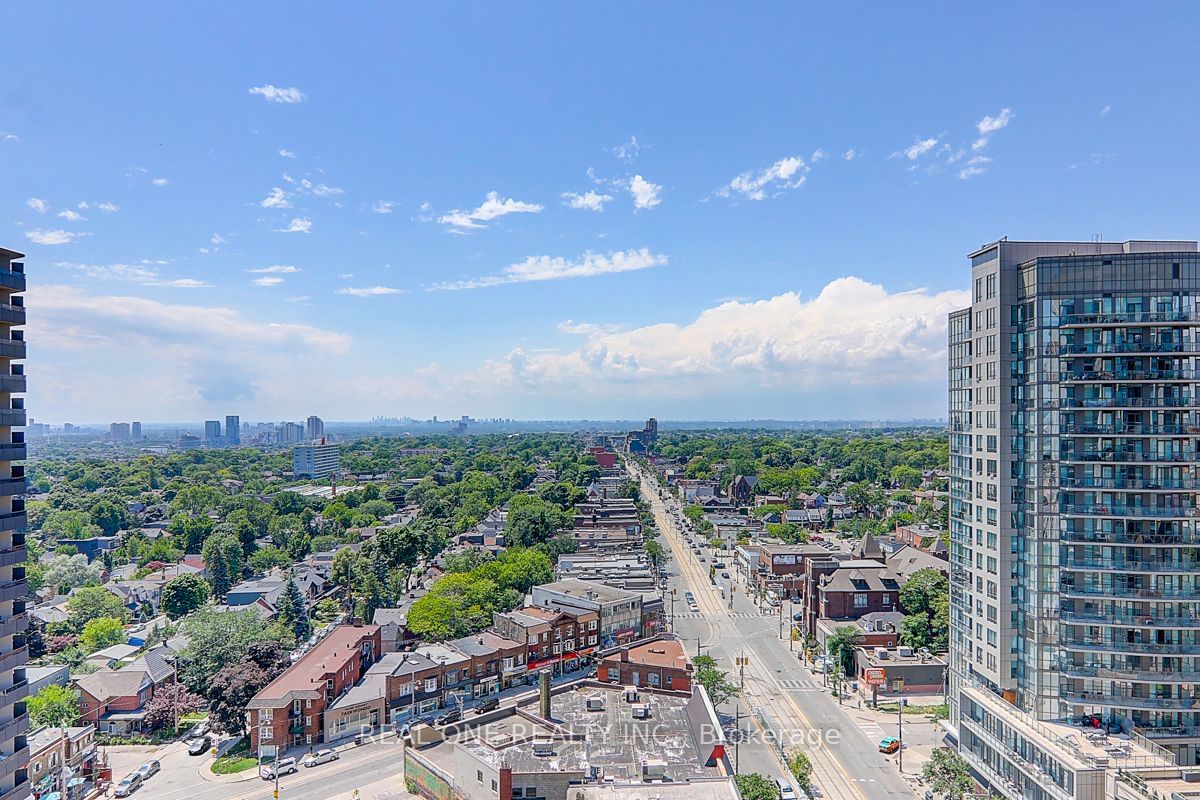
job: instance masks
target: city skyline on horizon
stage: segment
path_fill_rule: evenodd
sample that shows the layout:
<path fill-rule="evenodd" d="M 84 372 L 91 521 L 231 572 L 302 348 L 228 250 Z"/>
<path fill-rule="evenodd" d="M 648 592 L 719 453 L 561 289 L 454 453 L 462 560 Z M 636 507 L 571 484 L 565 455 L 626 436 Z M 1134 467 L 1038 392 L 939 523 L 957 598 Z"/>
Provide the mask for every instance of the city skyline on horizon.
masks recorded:
<path fill-rule="evenodd" d="M 331 419 L 367 419 L 385 406 L 421 419 L 454 407 L 525 420 L 636 419 L 647 406 L 678 420 L 945 418 L 947 313 L 969 304 L 967 252 L 995 239 L 1194 238 L 1187 177 L 1200 159 L 1189 144 L 1195 116 L 1185 54 L 1151 44 L 1159 20 L 1121 20 L 1131 39 L 1119 64 L 1089 44 L 1112 24 L 1106 8 L 1080 21 L 1068 10 L 1028 6 L 1004 17 L 976 9 L 881 9 L 868 22 L 848 9 L 755 9 L 684 16 L 643 8 L 638 26 L 651 48 L 624 39 L 625 17 L 584 9 L 476 9 L 464 20 L 415 7 L 376 9 L 367 27 L 311 6 L 289 15 L 268 4 L 248 10 L 239 30 L 160 7 L 120 19 L 89 8 L 52 23 L 44 6 L 13 9 L 11 68 L 0 80 L 8 112 L 0 128 L 9 227 L 0 245 L 27 254 L 30 346 L 43 367 L 30 386 L 29 407 L 38 419 L 206 419 L 232 409 L 263 419 L 320 406 Z M 1043 54 L 1035 63 L 964 58 L 958 36 L 964 23 L 982 24 Z M 1182 27 L 1200 21 L 1200 10 L 1181 5 L 1171 14 Z M 796 44 L 796 30 L 825 31 Z M 1134 91 L 1150 80 L 1161 92 Z"/>

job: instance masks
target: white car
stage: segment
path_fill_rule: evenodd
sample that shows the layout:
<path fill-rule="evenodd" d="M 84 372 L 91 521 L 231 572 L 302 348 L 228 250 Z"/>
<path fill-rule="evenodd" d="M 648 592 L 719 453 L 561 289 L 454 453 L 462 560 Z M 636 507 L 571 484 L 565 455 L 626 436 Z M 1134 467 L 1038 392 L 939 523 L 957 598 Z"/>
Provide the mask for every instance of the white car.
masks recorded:
<path fill-rule="evenodd" d="M 777 781 L 780 793 L 780 800 L 798 800 L 797 793 L 790 783 L 791 782 L 786 783 Z"/>
<path fill-rule="evenodd" d="M 307 768 L 316 766 L 338 760 L 339 755 L 335 750 L 326 748 L 306 755 L 303 760 L 303 765 Z"/>
<path fill-rule="evenodd" d="M 260 773 L 261 777 L 265 780 L 273 780 L 278 775 L 292 774 L 298 771 L 297 763 L 295 757 L 285 757 L 275 762 L 264 765 Z"/>

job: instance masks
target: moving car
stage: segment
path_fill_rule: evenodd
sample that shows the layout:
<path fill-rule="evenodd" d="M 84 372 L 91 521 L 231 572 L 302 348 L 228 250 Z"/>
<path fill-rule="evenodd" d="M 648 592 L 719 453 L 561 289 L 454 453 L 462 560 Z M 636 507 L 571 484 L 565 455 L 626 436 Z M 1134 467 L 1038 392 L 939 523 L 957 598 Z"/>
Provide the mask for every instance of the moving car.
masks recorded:
<path fill-rule="evenodd" d="M 187 747 L 189 756 L 197 756 L 205 754 L 212 747 L 212 740 L 210 736 L 205 735 L 198 738 L 193 739 L 189 741 Z"/>
<path fill-rule="evenodd" d="M 794 621 L 799 622 L 804 621 L 804 612 L 795 612 L 792 617 Z"/>
<path fill-rule="evenodd" d="M 493 697 L 484 700 L 474 707 L 474 713 L 478 715 L 497 709 L 499 707 L 500 703 L 498 698 Z"/>
<path fill-rule="evenodd" d="M 260 773 L 261 777 L 265 780 L 272 780 L 278 775 L 294 774 L 298 771 L 297 760 L 293 757 L 285 757 L 275 762 L 264 765 Z"/>
<path fill-rule="evenodd" d="M 777 780 L 776 783 L 779 788 L 780 800 L 799 800 L 796 792 L 792 785 L 788 782 L 782 782 Z"/>
<path fill-rule="evenodd" d="M 462 711 L 458 708 L 453 708 L 438 716 L 435 720 L 435 724 L 442 725 L 460 721 L 462 718 Z"/>
<path fill-rule="evenodd" d="M 700 610 L 697 604 L 693 603 L 689 605 L 689 611 L 693 613 L 699 613 Z"/>
<path fill-rule="evenodd" d="M 316 766 L 338 760 L 339 754 L 334 749 L 325 748 L 312 753 L 307 754 L 304 758 L 302 764 L 307 768 Z"/>
<path fill-rule="evenodd" d="M 140 787 L 142 783 L 142 778 L 135 772 L 122 779 L 114 788 L 114 795 L 117 797 L 128 797 Z"/>
<path fill-rule="evenodd" d="M 879 743 L 878 750 L 882 753 L 889 754 L 897 752 L 901 748 L 901 743 L 897 738 L 888 736 L 883 738 Z"/>
<path fill-rule="evenodd" d="M 726 579 L 730 578 L 730 575 L 728 571 L 724 571 L 723 573 L 722 571 L 721 577 Z"/>
<path fill-rule="evenodd" d="M 156 760 L 150 760 L 139 767 L 136 771 L 137 775 L 144 781 L 151 777 L 161 770 L 161 764 Z"/>

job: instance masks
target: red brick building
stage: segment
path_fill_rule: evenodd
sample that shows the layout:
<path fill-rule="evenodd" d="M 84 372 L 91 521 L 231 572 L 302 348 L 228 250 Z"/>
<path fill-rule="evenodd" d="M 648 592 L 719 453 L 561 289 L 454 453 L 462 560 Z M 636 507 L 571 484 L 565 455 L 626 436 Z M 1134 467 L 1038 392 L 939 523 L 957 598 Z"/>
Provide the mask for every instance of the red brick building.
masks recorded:
<path fill-rule="evenodd" d="M 494 614 L 493 628 L 501 637 L 525 644 L 525 665 L 528 673 L 562 662 L 571 662 L 594 652 L 599 642 L 599 616 L 597 612 L 554 610 L 531 605 L 510 612 Z"/>
<path fill-rule="evenodd" d="M 674 639 L 660 639 L 629 647 L 623 647 L 606 655 L 599 664 L 597 676 L 599 680 L 619 683 L 628 686 L 642 686 L 690 693 L 692 682 L 692 667 L 680 642 Z"/>
<path fill-rule="evenodd" d="M 593 456 L 596 460 L 598 465 L 603 469 L 611 469 L 615 468 L 617 458 L 616 453 L 605 448 L 601 447 L 593 447 L 589 449 L 589 454 Z"/>
<path fill-rule="evenodd" d="M 379 625 L 339 625 L 249 702 L 249 727 L 251 751 L 259 754 L 259 747 L 285 750 L 289 747 L 314 745 L 324 741 L 324 713 L 329 706 L 358 682 L 368 668 L 379 658 L 381 651 L 381 635 Z"/>

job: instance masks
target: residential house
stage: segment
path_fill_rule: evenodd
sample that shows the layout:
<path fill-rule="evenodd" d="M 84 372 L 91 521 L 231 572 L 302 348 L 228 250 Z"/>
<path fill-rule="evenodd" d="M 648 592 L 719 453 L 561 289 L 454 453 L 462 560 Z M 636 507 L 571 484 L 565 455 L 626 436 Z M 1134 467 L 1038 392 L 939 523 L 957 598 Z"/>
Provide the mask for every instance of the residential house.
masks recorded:
<path fill-rule="evenodd" d="M 175 672 L 174 668 L 159 652 L 150 652 L 143 657 L 118 669 L 104 668 L 76 679 L 75 683 L 79 696 L 82 722 L 94 725 L 100 731 L 112 734 L 125 734 L 142 729 L 147 706 L 157 688 L 173 679 Z"/>
<path fill-rule="evenodd" d="M 904 546 L 887 557 L 886 562 L 889 569 L 897 576 L 901 583 L 905 582 L 916 572 L 922 569 L 931 568 L 949 577 L 949 562 L 922 550 L 909 546 Z"/>

